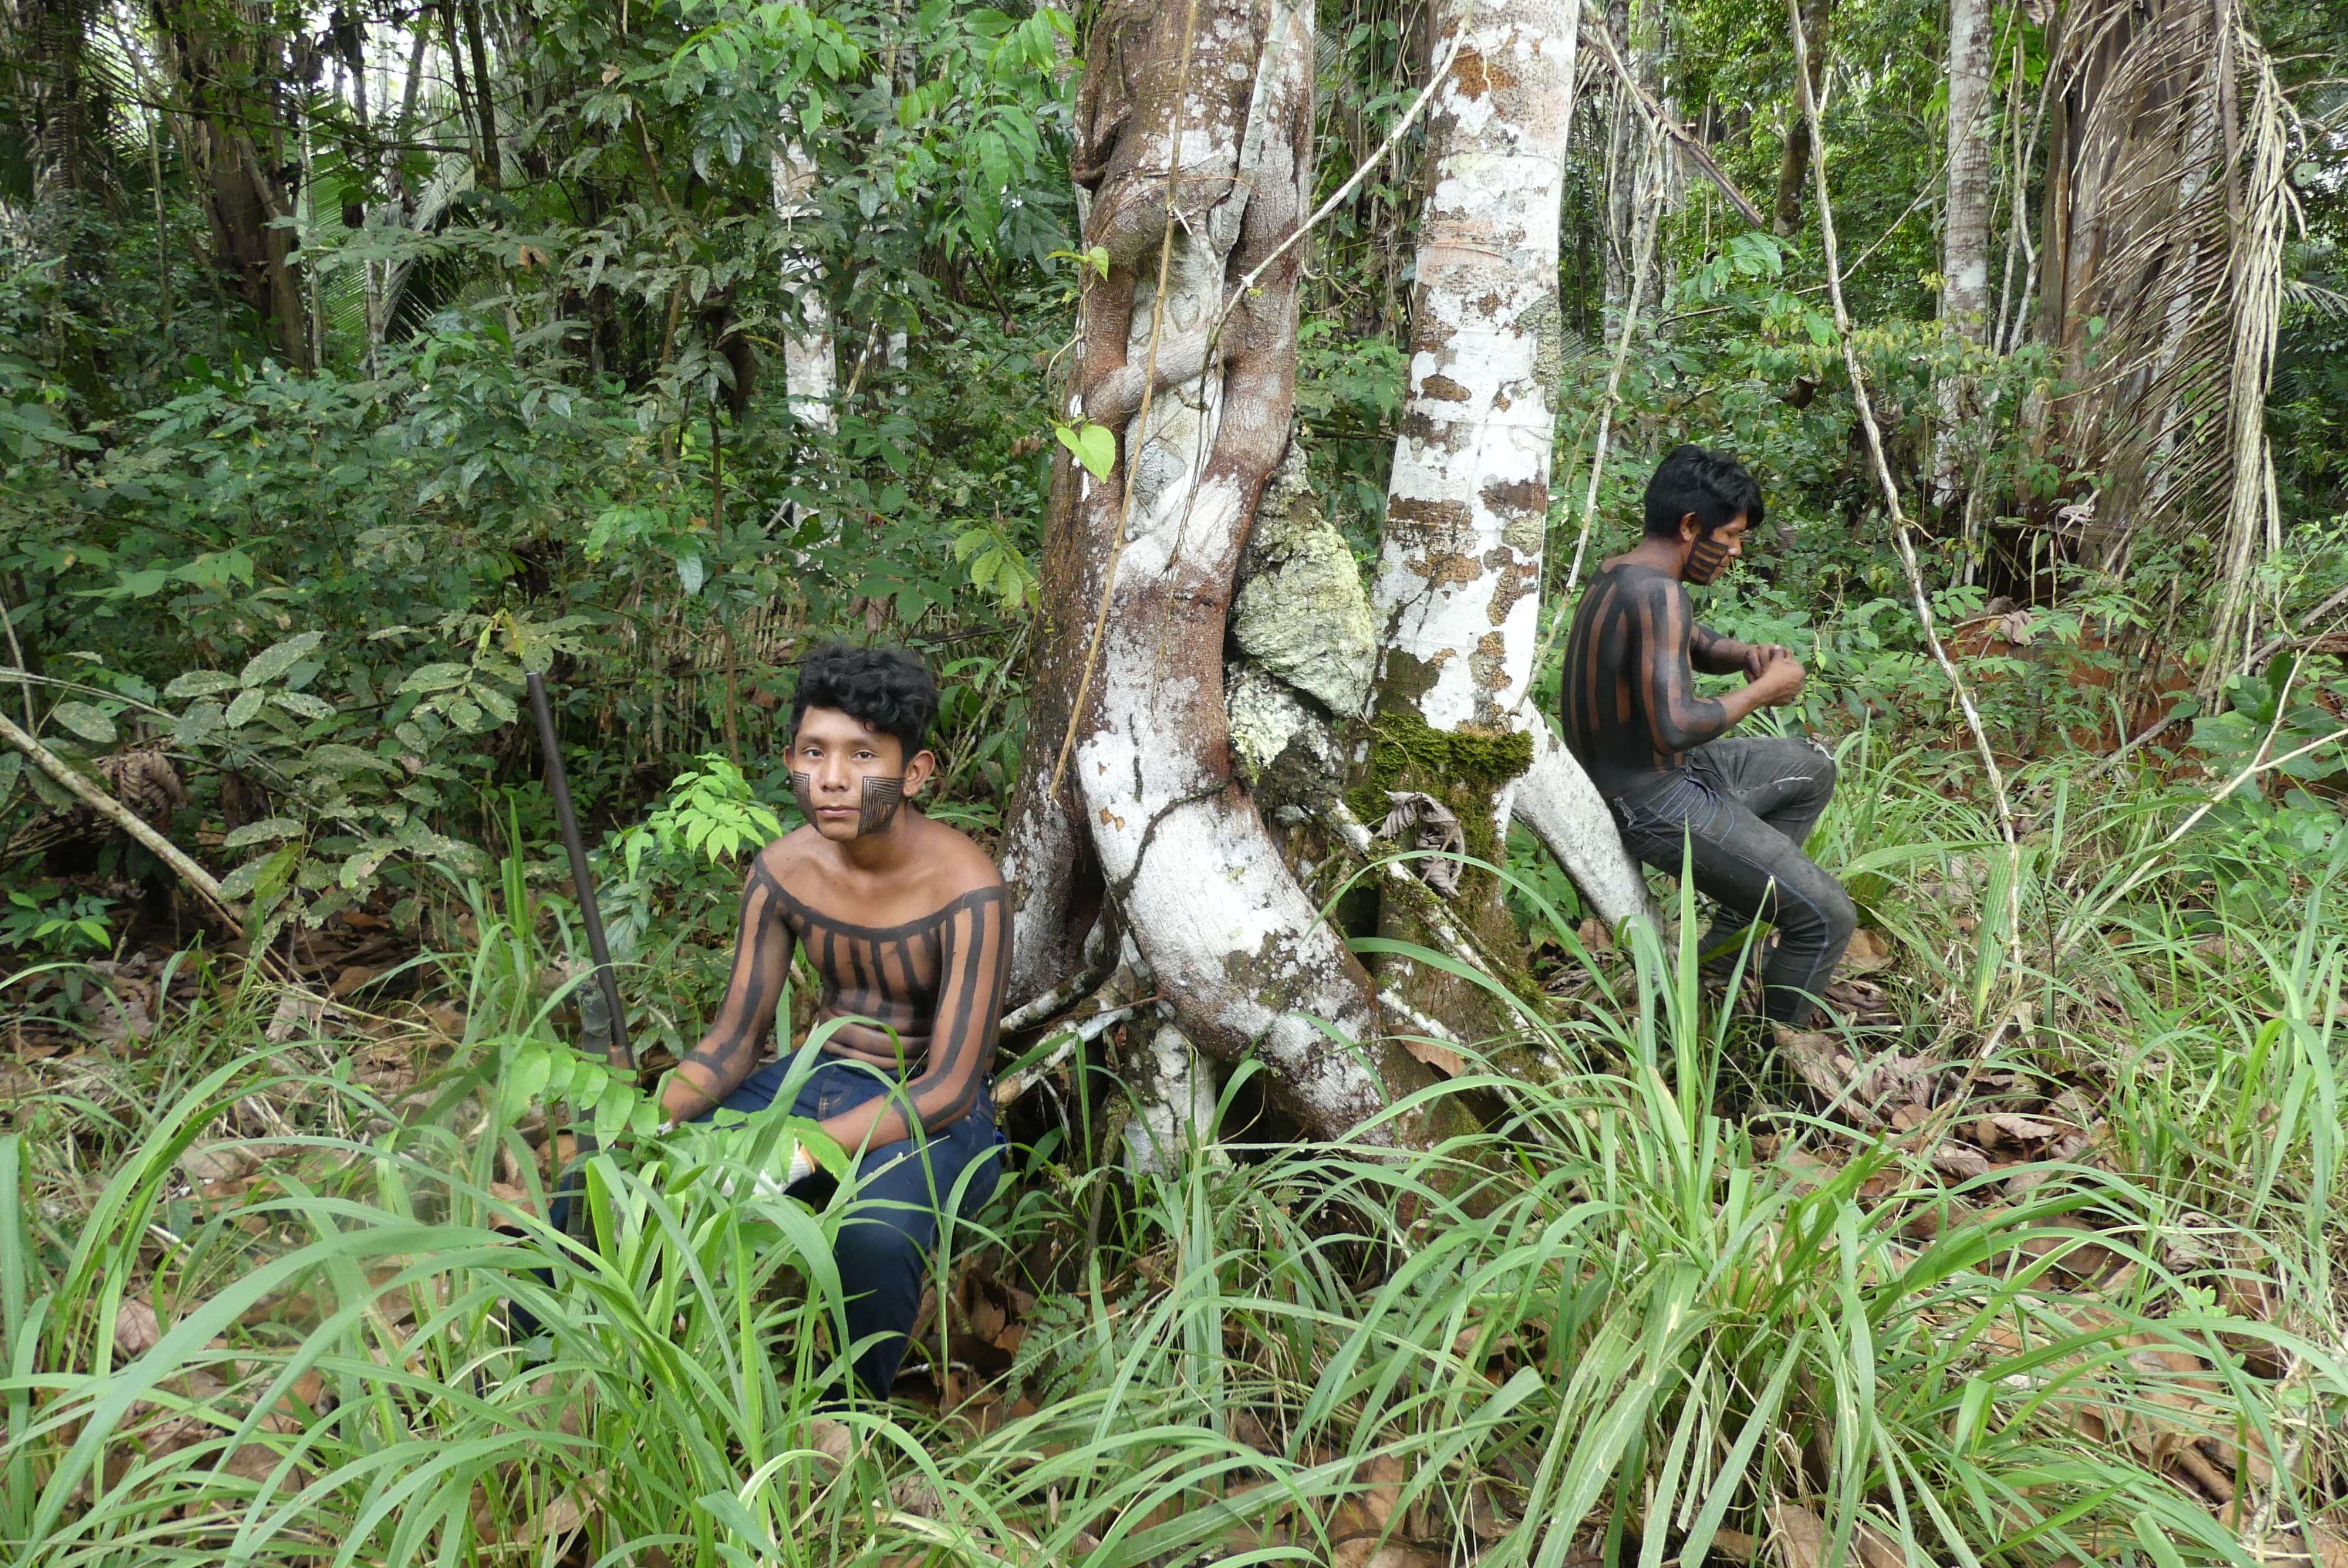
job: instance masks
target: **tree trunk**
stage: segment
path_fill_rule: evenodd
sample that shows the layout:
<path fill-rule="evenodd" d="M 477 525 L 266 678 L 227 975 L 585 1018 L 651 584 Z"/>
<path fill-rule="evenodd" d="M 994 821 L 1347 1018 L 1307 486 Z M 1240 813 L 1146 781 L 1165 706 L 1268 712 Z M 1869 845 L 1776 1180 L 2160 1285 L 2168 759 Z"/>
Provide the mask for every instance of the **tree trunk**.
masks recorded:
<path fill-rule="evenodd" d="M 2211 641 L 2229 652 L 2209 661 L 2208 680 L 2214 690 L 2256 639 L 2249 605 L 2258 560 L 2280 536 L 2263 419 L 2282 290 L 2281 243 L 2290 221 L 2290 133 L 2271 61 L 2230 0 L 2077 0 L 2059 12 L 2050 41 L 2051 105 L 2039 327 L 2077 388 L 2054 411 L 2047 436 L 2063 447 L 2065 466 L 2099 477 L 2096 493 L 2056 519 L 2067 551 L 2116 569 L 2141 534 L 2157 538 L 2193 559 L 2218 538 L 2209 605 Z"/>
<path fill-rule="evenodd" d="M 1045 564 L 1049 628 L 1040 651 L 1035 709 L 1005 865 L 1022 885 L 1014 950 L 1015 990 L 1056 984 L 1048 959 L 1073 952 L 1084 859 L 1096 860 L 1107 903 L 1154 976 L 1166 1020 L 1212 1057 L 1261 1061 L 1275 1093 L 1313 1135 L 1344 1135 L 1428 1078 L 1400 1047 L 1383 1040 L 1369 980 L 1297 884 L 1233 769 L 1224 693 L 1224 639 L 1236 572 L 1256 501 L 1285 450 L 1293 404 L 1299 226 L 1310 186 L 1313 7 L 1297 0 L 1124 1 L 1103 9 L 1087 52 L 1074 170 L 1094 194 L 1084 242 L 1107 251 L 1107 277 L 1087 276 L 1079 310 L 1075 413 L 1117 434 L 1116 461 L 1105 480 L 1058 460 Z"/>
<path fill-rule="evenodd" d="M 1408 395 L 1395 455 L 1374 604 L 1383 642 L 1362 816 L 1385 816 L 1392 791 L 1433 797 L 1457 817 L 1468 854 L 1497 865 L 1504 860 L 1510 788 L 1532 763 L 1531 740 L 1519 715 L 1535 653 L 1554 422 L 1551 387 L 1560 373 L 1558 251 L 1564 162 L 1570 128 L 1579 13 L 1572 0 L 1446 0 L 1437 28 L 1463 39 L 1434 102 L 1429 132 L 1431 172 L 1418 234 Z M 1432 969 L 1393 958 L 1405 996 L 1418 1011 L 1445 1021 L 1483 1020 L 1485 992 Z M 1477 871 L 1460 881 L 1460 922 L 1498 948 L 1514 943 L 1495 878 Z M 1382 923 L 1388 937 L 1408 937 L 1416 921 L 1391 904 Z"/>
<path fill-rule="evenodd" d="M 310 361 L 304 296 L 291 261 L 294 246 L 293 231 L 282 221 L 294 214 L 269 171 L 285 163 L 283 145 L 256 146 L 252 128 L 277 126 L 282 117 L 267 98 L 280 67 L 281 40 L 263 27 L 208 32 L 196 18 L 158 0 L 151 12 L 160 53 L 186 106 L 188 132 L 181 139 L 182 155 L 200 179 L 219 261 L 233 277 L 238 294 L 256 313 L 284 360 L 298 368 Z"/>
<path fill-rule="evenodd" d="M 1988 323 L 1991 181 L 1996 143 L 1992 75 L 1992 9 L 1988 0 L 1951 0 L 1948 66 L 1948 163 L 1941 318 L 1950 335 L 1970 343 L 1981 343 Z M 1974 414 L 1972 378 L 1952 374 L 1942 378 L 1936 392 L 1941 417 L 1935 440 L 1933 497 L 1944 518 L 1960 499 L 1964 425 Z"/>
<path fill-rule="evenodd" d="M 794 417 L 828 432 L 836 428 L 835 395 L 837 363 L 830 312 L 824 294 L 822 266 L 810 248 L 796 246 L 787 249 L 781 266 L 781 289 L 793 306 L 797 319 L 786 326 L 783 347 L 787 404 Z M 772 153 L 770 171 L 773 210 L 787 229 L 817 214 L 812 194 L 818 175 L 816 162 L 795 136 Z"/>
<path fill-rule="evenodd" d="M 1802 224 L 1802 197 L 1808 181 L 1809 139 L 1803 124 L 1799 81 L 1795 84 L 1787 135 L 1777 179 L 1772 228 L 1776 236 L 1787 239 L 1799 233 Z M 1823 83 L 1834 0 L 1802 0 L 1801 15 L 1803 33 L 1807 46 L 1808 75 L 1812 95 L 1818 95 Z M 1979 0 L 1953 0 L 1956 5 L 1977 4 Z"/>

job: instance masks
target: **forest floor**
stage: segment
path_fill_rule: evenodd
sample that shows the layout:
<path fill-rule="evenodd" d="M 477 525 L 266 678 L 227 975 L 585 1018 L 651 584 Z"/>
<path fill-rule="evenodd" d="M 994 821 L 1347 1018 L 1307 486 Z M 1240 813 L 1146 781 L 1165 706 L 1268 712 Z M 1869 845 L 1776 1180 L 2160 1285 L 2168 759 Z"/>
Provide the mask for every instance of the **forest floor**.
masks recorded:
<path fill-rule="evenodd" d="M 14 1563 L 1309 1563 L 1381 1568 L 1451 1564 L 2294 1563 L 2348 1568 L 2348 1352 L 2337 1192 L 2348 932 L 2322 865 L 2271 864 L 2224 819 L 2171 849 L 2150 783 L 2029 823 L 2014 930 L 2004 847 L 1976 809 L 1865 763 L 1848 772 L 1825 846 L 1866 916 L 1834 990 L 1841 1028 L 1769 1039 L 1676 950 L 1695 909 L 1666 907 L 1666 928 L 1549 930 L 1539 956 L 1553 1004 L 1519 1039 L 1558 1066 L 1540 1082 L 1470 1055 L 1443 1091 L 1470 1096 L 1488 1133 L 1408 1159 L 1272 1139 L 1233 1092 L 1221 1149 L 1138 1182 L 1118 1170 L 1109 1074 L 1059 1073 L 1022 1109 L 1014 1180 L 954 1238 L 892 1404 L 820 1410 L 838 1286 L 814 1266 L 846 1208 L 722 1202 L 705 1153 L 647 1151 L 595 1163 L 602 1255 L 569 1251 L 537 1216 L 572 1139 L 510 1081 L 547 1034 L 537 975 L 479 918 L 469 950 L 417 957 L 364 915 L 294 950 L 301 991 L 139 933 L 82 973 L 83 1005 L 33 1021 L 26 978 L 0 1073 L 0 1322 L 10 1344 L 0 1528 Z M 508 1333 L 515 1300 L 546 1326 L 529 1340 Z"/>

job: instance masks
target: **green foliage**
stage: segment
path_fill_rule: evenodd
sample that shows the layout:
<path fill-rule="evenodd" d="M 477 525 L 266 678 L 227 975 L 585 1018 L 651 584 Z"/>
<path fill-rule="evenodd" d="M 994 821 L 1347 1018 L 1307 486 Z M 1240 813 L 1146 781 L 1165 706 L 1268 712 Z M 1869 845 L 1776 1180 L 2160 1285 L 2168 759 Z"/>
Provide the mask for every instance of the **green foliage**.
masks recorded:
<path fill-rule="evenodd" d="M 757 797 L 740 771 L 723 756 L 713 753 L 697 758 L 699 767 L 673 780 L 668 796 L 643 825 L 622 833 L 617 845 L 631 880 L 641 875 L 646 852 L 655 848 L 672 856 L 700 856 L 714 864 L 728 863 L 746 850 L 755 850 L 784 835 L 783 819 Z"/>
<path fill-rule="evenodd" d="M 0 910 L 0 947 L 31 958 L 110 950 L 115 939 L 108 913 L 116 901 L 93 894 L 78 894 L 49 886 L 8 888 L 8 907 Z"/>

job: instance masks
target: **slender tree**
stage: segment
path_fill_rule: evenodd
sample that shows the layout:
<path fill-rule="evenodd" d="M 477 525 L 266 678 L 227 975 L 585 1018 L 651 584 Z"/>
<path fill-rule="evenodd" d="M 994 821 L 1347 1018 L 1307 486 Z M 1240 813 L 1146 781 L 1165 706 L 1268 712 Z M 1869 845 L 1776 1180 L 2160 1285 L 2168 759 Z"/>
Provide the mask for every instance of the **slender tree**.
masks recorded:
<path fill-rule="evenodd" d="M 1992 14 L 1988 0 L 1951 0 L 1948 60 L 1947 196 L 1944 219 L 1941 320 L 1951 335 L 1974 344 L 1984 340 L 1990 310 L 1990 205 L 1996 134 L 1992 74 Z M 1936 393 L 1942 420 L 1935 446 L 1933 484 L 1935 502 L 1945 512 L 1954 501 L 1961 480 L 1962 425 L 1972 415 L 1970 378 L 1959 374 L 1942 377 Z"/>
<path fill-rule="evenodd" d="M 1802 197 L 1807 179 L 1810 142 L 1802 126 L 1802 90 L 1798 80 L 1795 87 L 1786 144 L 1781 159 L 1773 209 L 1772 231 L 1780 238 L 1797 235 L 1802 227 Z M 1821 90 L 1835 0 L 1802 0 L 1801 25 L 1808 47 L 1808 79 L 1813 96 Z"/>
<path fill-rule="evenodd" d="M 1375 791 L 1426 796 L 1458 818 L 1466 847 L 1486 860 L 1500 859 L 1512 781 L 1531 764 L 1531 740 L 1519 710 L 1535 655 L 1555 417 L 1550 390 L 1560 371 L 1558 263 L 1560 202 L 1573 101 L 1579 15 L 1574 0 L 1449 0 L 1437 10 L 1437 35 L 1460 40 L 1430 112 L 1430 172 L 1418 234 L 1407 401 L 1395 452 L 1374 601 L 1382 646 L 1368 764 Z M 1466 1000 L 1456 979 L 1405 964 L 1414 1007 L 1431 1017 L 1458 1016 Z M 1466 924 L 1500 937 L 1509 925 L 1490 876 L 1466 878 L 1473 901 Z M 1414 924 L 1406 911 L 1389 907 L 1389 934 L 1407 935 Z"/>
<path fill-rule="evenodd" d="M 787 248 L 781 265 L 781 288 L 797 318 L 786 328 L 783 347 L 787 402 L 795 417 L 828 432 L 835 427 L 834 396 L 837 380 L 837 358 L 831 318 L 824 291 L 821 263 L 808 245 L 795 241 Z M 819 173 L 815 161 L 797 136 L 789 136 L 771 153 L 771 199 L 775 215 L 788 229 L 814 216 L 818 210 L 811 197 Z"/>

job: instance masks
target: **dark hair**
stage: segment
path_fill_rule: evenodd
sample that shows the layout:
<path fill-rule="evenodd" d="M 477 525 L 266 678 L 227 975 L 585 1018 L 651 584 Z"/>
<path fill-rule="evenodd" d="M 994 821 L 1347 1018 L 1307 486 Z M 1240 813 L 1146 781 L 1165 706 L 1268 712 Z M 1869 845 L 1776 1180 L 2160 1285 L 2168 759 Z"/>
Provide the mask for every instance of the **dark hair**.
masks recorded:
<path fill-rule="evenodd" d="M 1682 518 L 1693 512 L 1704 534 L 1713 533 L 1743 513 L 1751 530 L 1757 533 L 1764 524 L 1766 507 L 1759 487 L 1735 456 L 1694 445 L 1681 445 L 1666 456 L 1651 478 L 1644 492 L 1644 533 L 1651 538 L 1676 538 Z"/>
<path fill-rule="evenodd" d="M 938 684 L 928 668 L 903 650 L 859 648 L 835 641 L 814 650 L 800 659 L 789 730 L 795 738 L 809 707 L 835 709 L 901 742 L 907 761 L 923 748 L 939 704 Z"/>

